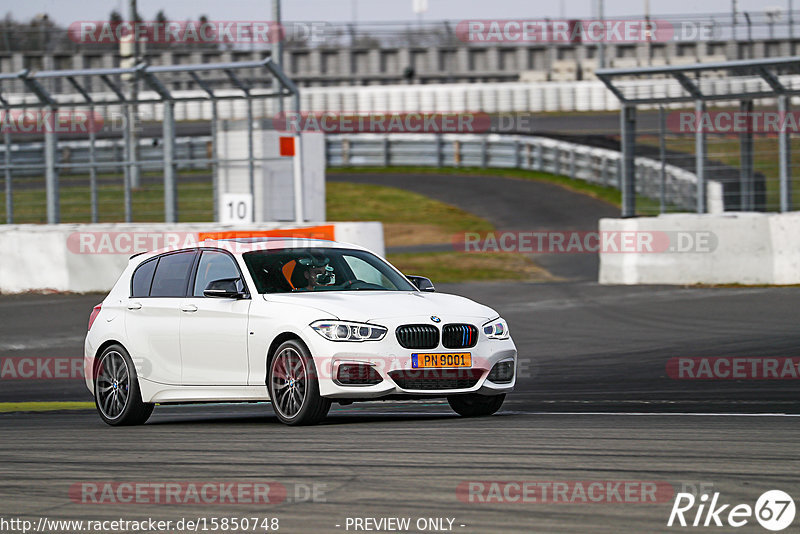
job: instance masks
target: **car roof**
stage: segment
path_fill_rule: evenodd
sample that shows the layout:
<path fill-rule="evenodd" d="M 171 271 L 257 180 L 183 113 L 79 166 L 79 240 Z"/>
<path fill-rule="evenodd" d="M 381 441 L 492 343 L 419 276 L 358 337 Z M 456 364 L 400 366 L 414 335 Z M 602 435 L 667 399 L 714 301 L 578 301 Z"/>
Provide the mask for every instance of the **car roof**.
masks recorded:
<path fill-rule="evenodd" d="M 330 240 L 298 237 L 250 237 L 246 238 L 209 239 L 190 245 L 164 247 L 159 249 L 138 254 L 131 257 L 139 262 L 168 252 L 176 252 L 184 250 L 191 250 L 201 248 L 218 248 L 239 255 L 251 252 L 266 250 L 277 250 L 291 248 L 331 248 L 354 249 L 368 251 L 368 249 L 358 245 Z"/>

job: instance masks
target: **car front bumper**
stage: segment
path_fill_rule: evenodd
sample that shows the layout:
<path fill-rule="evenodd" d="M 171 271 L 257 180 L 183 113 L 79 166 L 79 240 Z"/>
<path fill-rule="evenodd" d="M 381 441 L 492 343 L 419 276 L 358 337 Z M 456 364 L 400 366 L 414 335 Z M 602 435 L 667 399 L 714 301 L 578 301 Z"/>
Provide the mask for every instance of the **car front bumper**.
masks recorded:
<path fill-rule="evenodd" d="M 447 349 L 441 346 L 428 350 L 404 349 L 395 338 L 393 325 L 383 340 L 362 342 L 335 342 L 327 340 L 311 329 L 304 332 L 316 367 L 321 396 L 334 399 L 374 399 L 397 396 L 420 397 L 440 397 L 454 394 L 475 393 L 486 395 L 496 395 L 510 392 L 515 388 L 517 351 L 511 338 L 501 340 L 489 339 L 482 335 L 474 347 L 462 349 Z M 438 379 L 459 376 L 459 369 L 420 370 L 412 368 L 412 355 L 424 353 L 471 353 L 472 366 L 462 369 L 478 379 L 471 387 L 438 388 Z M 381 382 L 373 385 L 344 385 L 338 379 L 340 366 L 345 363 L 368 365 L 381 377 Z M 494 365 L 503 360 L 513 360 L 515 372 L 510 382 L 496 383 L 489 380 L 488 376 Z M 423 389 L 401 386 L 398 374 L 403 378 L 420 378 L 433 380 Z M 417 379 L 414 384 L 421 383 Z"/>

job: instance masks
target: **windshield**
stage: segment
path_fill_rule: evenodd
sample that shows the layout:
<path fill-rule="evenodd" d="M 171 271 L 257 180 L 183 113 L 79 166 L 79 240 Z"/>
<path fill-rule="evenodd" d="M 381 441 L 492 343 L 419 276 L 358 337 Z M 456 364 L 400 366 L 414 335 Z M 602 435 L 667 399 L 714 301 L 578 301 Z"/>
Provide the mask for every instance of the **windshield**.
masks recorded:
<path fill-rule="evenodd" d="M 330 291 L 381 290 L 398 291 L 416 291 L 415 287 L 407 281 L 385 262 L 373 254 L 359 250 L 335 248 L 293 248 L 291 249 L 269 250 L 250 252 L 243 255 L 244 260 L 260 294 L 275 293 Z"/>

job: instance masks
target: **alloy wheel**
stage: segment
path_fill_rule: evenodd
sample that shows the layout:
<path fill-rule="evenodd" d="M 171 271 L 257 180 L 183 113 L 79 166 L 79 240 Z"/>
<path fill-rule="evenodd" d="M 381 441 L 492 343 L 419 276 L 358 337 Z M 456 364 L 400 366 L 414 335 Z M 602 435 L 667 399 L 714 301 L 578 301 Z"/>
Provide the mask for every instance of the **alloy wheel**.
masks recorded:
<path fill-rule="evenodd" d="M 296 417 L 303 407 L 307 396 L 309 379 L 305 363 L 301 355 L 294 348 L 288 347 L 276 355 L 272 363 L 272 371 L 271 375 L 274 407 L 286 418 L 291 419 Z"/>
<path fill-rule="evenodd" d="M 98 406 L 109 420 L 114 420 L 121 416 L 127 406 L 130 393 L 130 373 L 124 357 L 118 351 L 110 351 L 104 355 L 99 367 L 99 375 L 97 379 L 97 394 L 99 398 Z"/>

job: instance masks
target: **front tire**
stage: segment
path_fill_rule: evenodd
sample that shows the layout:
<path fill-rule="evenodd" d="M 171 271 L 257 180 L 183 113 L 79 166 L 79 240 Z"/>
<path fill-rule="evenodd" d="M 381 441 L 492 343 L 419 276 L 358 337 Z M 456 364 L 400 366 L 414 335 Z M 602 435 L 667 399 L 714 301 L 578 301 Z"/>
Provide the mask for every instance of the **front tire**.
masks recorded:
<path fill-rule="evenodd" d="M 489 416 L 497 412 L 502 405 L 505 399 L 505 394 L 490 396 L 485 396 L 473 393 L 464 395 L 455 395 L 447 397 L 448 402 L 454 411 L 463 417 L 474 417 Z"/>
<path fill-rule="evenodd" d="M 298 340 L 288 340 L 279 346 L 270 362 L 267 384 L 271 402 L 275 413 L 279 420 L 285 424 L 294 426 L 313 425 L 323 420 L 330 409 L 331 401 L 320 396 L 317 372 L 312 358 L 306 346 Z"/>
<path fill-rule="evenodd" d="M 120 345 L 111 345 L 104 350 L 100 356 L 95 372 L 95 382 L 94 393 L 96 408 L 102 420 L 110 426 L 127 426 L 144 424 L 153 412 L 154 404 L 142 402 L 136 371 L 132 361 L 126 350 Z"/>

